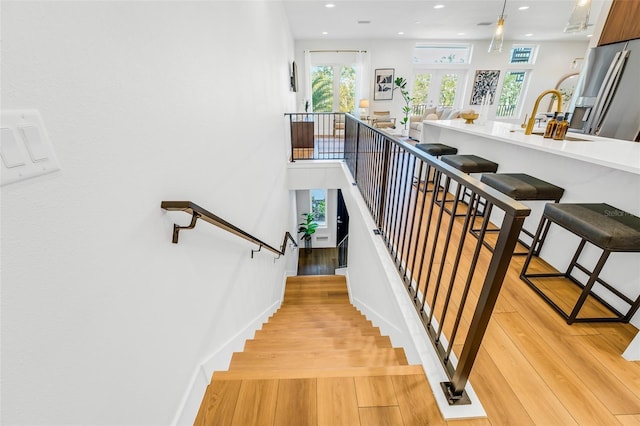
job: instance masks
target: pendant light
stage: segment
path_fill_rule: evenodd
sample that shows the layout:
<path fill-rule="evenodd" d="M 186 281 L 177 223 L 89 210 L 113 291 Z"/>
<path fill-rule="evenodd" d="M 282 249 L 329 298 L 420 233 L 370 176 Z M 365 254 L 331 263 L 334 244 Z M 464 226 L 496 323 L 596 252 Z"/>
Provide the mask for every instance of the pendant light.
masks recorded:
<path fill-rule="evenodd" d="M 506 6 L 506 0 L 504 0 L 502 12 L 499 18 L 488 50 L 489 53 L 497 53 L 501 52 L 504 40 L 504 24 L 505 16 L 504 14 Z"/>
<path fill-rule="evenodd" d="M 573 10 L 565 27 L 563 32 L 568 33 L 584 31 L 587 29 L 589 18 L 591 6 L 591 0 L 576 0 Z"/>

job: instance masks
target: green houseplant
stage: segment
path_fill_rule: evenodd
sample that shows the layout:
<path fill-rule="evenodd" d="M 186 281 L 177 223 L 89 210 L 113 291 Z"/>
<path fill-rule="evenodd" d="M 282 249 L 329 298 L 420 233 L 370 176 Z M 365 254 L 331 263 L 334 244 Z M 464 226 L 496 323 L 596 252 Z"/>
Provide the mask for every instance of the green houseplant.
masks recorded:
<path fill-rule="evenodd" d="M 301 215 L 306 219 L 299 224 L 298 234 L 299 233 L 303 234 L 301 239 L 305 241 L 305 247 L 308 253 L 311 249 L 311 240 L 312 236 L 316 231 L 317 226 L 318 228 L 318 223 L 314 221 L 314 215 L 311 213 L 305 213 Z"/>
<path fill-rule="evenodd" d="M 394 82 L 395 86 L 393 90 L 399 89 L 402 96 L 405 102 L 405 105 L 402 109 L 404 116 L 401 121 L 404 126 L 404 130 L 407 131 L 407 124 L 409 121 L 409 116 L 412 110 L 410 105 L 413 100 L 413 97 L 410 97 L 407 88 L 406 90 L 407 80 L 403 77 L 397 77 Z"/>

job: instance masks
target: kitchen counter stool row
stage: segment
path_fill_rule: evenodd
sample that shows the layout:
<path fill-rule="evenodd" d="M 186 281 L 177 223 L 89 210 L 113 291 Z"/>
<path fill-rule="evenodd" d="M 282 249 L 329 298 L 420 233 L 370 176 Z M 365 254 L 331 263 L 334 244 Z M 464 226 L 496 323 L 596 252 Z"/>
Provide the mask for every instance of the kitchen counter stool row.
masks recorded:
<path fill-rule="evenodd" d="M 547 201 L 535 235 L 523 227 L 522 232 L 532 238 L 531 244 L 519 241 L 529 251 L 513 253 L 527 256 L 521 272 L 520 278 L 538 294 L 570 324 L 577 322 L 629 322 L 640 306 L 640 293 L 629 297 L 599 277 L 611 253 L 640 252 L 640 218 L 610 205 L 603 203 L 559 203 L 565 189 L 524 173 L 497 173 L 498 164 L 484 158 L 469 154 L 459 155 L 457 148 L 439 143 L 423 143 L 415 145 L 418 149 L 467 174 L 482 173 L 480 181 L 518 201 Z M 552 223 L 581 238 L 580 242 L 565 272 L 530 272 L 532 260 L 539 255 Z M 544 289 L 546 280 L 556 280 L 560 278 L 566 279 L 580 288 L 579 297 L 568 313 Z M 601 250 L 601 255 L 591 271 L 579 262 L 587 242 Z M 603 305 L 611 315 L 593 316 L 578 316 L 590 296 Z M 629 306 L 626 310 L 619 310 L 593 291 L 596 285 L 602 293 L 605 289 L 609 295 L 608 299 L 615 298 L 620 301 L 616 305 Z M 480 209 L 480 201 L 477 206 L 471 205 L 474 210 L 470 232 L 477 237 L 481 235 L 479 230 L 473 227 L 476 217 L 491 213 Z M 580 281 L 576 276 L 578 270 L 587 282 Z M 486 242 L 482 242 L 490 250 L 494 249 Z M 466 203 L 464 191 L 461 201 Z M 444 195 L 442 201 L 449 202 Z M 451 215 L 452 210 L 444 209 Z"/>

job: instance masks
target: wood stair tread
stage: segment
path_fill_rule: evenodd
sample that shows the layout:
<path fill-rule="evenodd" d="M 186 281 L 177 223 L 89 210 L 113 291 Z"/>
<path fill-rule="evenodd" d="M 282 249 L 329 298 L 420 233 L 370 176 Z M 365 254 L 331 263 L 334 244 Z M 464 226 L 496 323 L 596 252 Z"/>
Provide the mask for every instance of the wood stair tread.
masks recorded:
<path fill-rule="evenodd" d="M 221 424 L 236 425 L 259 424 L 369 424 L 369 419 L 390 424 L 444 424 L 421 365 L 409 365 L 403 348 L 394 348 L 388 336 L 382 336 L 379 329 L 350 303 L 345 278 L 340 276 L 288 277 L 283 304 L 254 334 L 254 338 L 246 341 L 242 352 L 233 353 L 228 371 L 215 371 L 207 389 L 194 424 L 199 425 Z M 431 397 L 415 400 L 415 394 Z"/>
<path fill-rule="evenodd" d="M 337 368 L 313 369 L 262 370 L 254 371 L 239 370 L 227 371 L 215 371 L 211 380 L 243 380 L 252 379 L 259 380 L 280 378 L 281 379 L 309 378 L 328 377 L 361 377 L 368 376 L 372 377 L 381 376 L 408 375 L 424 375 L 424 371 L 421 365 L 394 365 L 390 366 L 355 367 Z"/>
<path fill-rule="evenodd" d="M 366 329 L 361 329 L 353 327 L 331 327 L 333 328 L 298 330 L 277 329 L 265 330 L 257 330 L 254 335 L 254 339 L 268 338 L 272 338 L 280 336 L 297 336 L 301 337 L 306 336 L 323 336 L 327 337 L 346 336 L 380 336 L 381 334 L 379 328 L 375 327 Z"/>
<path fill-rule="evenodd" d="M 355 320 L 347 320 L 339 319 L 335 320 L 327 319 L 329 320 L 305 321 L 295 321 L 289 322 L 285 321 L 275 322 L 271 321 L 262 325 L 262 330 L 278 329 L 293 330 L 311 330 L 327 328 L 353 328 L 368 329 L 373 328 L 371 321 L 353 319 Z"/>
<path fill-rule="evenodd" d="M 317 337 L 313 338 L 305 337 L 285 337 L 272 340 L 270 339 L 250 339 L 245 342 L 244 351 L 255 351 L 259 350 L 276 351 L 304 351 L 317 348 L 332 349 L 349 349 L 380 348 L 391 348 L 391 342 L 388 336 L 350 336 L 348 337 Z"/>
<path fill-rule="evenodd" d="M 309 368 L 335 368 L 369 366 L 403 365 L 403 361 L 399 360 L 395 348 L 377 348 L 373 350 L 348 349 L 344 350 L 315 350 L 289 353 L 285 352 L 237 352 L 233 354 L 229 370 L 273 369 L 287 369 L 292 368 L 296 369 Z"/>

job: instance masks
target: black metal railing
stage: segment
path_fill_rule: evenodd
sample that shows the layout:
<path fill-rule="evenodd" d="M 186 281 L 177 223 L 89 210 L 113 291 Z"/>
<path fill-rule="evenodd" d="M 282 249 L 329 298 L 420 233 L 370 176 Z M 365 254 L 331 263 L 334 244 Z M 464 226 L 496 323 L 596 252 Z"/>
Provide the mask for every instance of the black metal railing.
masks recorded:
<path fill-rule="evenodd" d="M 498 105 L 496 112 L 496 117 L 510 117 L 514 115 L 515 115 L 517 105 Z"/>
<path fill-rule="evenodd" d="M 291 141 L 291 161 L 301 160 L 342 159 L 344 155 L 345 119 L 345 113 L 332 113 L 286 113 L 285 118 L 289 124 Z"/>
<path fill-rule="evenodd" d="M 450 404 L 464 404 L 466 400 L 464 389 L 490 319 L 524 220 L 531 213 L 528 208 L 471 177 L 416 149 L 410 144 L 374 129 L 347 114 L 345 126 L 345 161 L 348 166 L 394 262 L 426 330 L 449 377 L 449 381 L 441 384 Z M 492 210 L 503 216 L 493 253 L 482 247 Z M 467 238 L 472 225 L 479 230 L 479 238 Z M 482 199 L 482 215 L 477 211 Z"/>
<path fill-rule="evenodd" d="M 297 243 L 289 232 L 285 232 L 283 243 L 279 249 L 273 247 L 216 215 L 189 201 L 161 201 L 161 208 L 170 211 L 183 211 L 192 217 L 190 225 L 184 226 L 180 226 L 174 223 L 172 242 L 177 245 L 180 231 L 195 228 L 198 219 L 203 220 L 257 245 L 259 249 L 250 251 L 253 259 L 253 254 L 262 250 L 263 248 L 279 256 L 286 254 L 287 240 L 290 240 L 297 248 Z"/>

